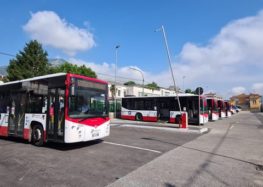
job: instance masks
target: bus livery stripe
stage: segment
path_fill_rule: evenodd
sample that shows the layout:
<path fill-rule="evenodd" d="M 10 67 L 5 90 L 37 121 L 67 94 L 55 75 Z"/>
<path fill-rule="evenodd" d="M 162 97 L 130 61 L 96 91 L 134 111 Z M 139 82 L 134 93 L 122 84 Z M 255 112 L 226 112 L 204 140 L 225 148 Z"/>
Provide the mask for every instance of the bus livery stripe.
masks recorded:
<path fill-rule="evenodd" d="M 0 136 L 8 136 L 8 127 L 4 126 L 0 126 Z"/>

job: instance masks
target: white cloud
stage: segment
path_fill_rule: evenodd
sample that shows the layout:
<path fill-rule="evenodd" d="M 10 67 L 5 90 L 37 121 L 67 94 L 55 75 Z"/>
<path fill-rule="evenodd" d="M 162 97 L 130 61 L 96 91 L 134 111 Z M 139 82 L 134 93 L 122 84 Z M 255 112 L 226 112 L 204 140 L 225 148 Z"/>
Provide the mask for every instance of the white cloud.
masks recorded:
<path fill-rule="evenodd" d="M 246 89 L 244 87 L 240 86 L 232 88 L 232 94 L 234 95 L 238 95 L 244 93 L 245 93 Z"/>
<path fill-rule="evenodd" d="M 155 82 L 159 84 L 159 86 L 166 87 L 167 87 L 173 84 L 171 77 L 170 72 L 167 73 L 166 71 L 158 73 L 159 74 L 154 74 L 150 72 L 143 71 L 143 70 L 136 66 L 127 66 L 123 67 L 117 67 L 117 73 L 116 71 L 117 78 L 117 82 L 119 82 L 123 83 L 131 80 L 139 84 L 142 84 L 142 74 L 144 78 L 146 84 L 153 82 Z M 71 63 L 79 65 L 85 65 L 95 71 L 100 79 L 104 79 L 110 81 L 115 81 L 115 64 L 111 64 L 104 62 L 100 64 L 99 63 L 89 62 L 80 59 L 72 58 L 71 58 L 67 60 Z M 140 70 L 143 74 L 140 73 L 139 72 L 135 70 L 131 70 L 130 67 Z"/>
<path fill-rule="evenodd" d="M 84 29 L 75 26 L 69 23 L 65 20 L 60 18 L 55 12 L 51 11 L 41 11 L 34 13 L 32 13 L 31 18 L 23 27 L 24 31 L 28 33 L 32 39 L 35 39 L 42 43 L 42 44 L 50 46 L 58 49 L 62 49 L 66 54 L 73 56 L 76 52 L 80 51 L 84 51 L 89 49 L 95 46 L 95 42 L 93 36 L 93 34 Z"/>
<path fill-rule="evenodd" d="M 199 84 L 207 86 L 209 89 L 213 88 L 218 92 L 225 93 L 232 88 L 234 92 L 243 91 L 245 90 L 237 86 L 241 83 L 249 90 L 250 86 L 255 83 L 262 80 L 263 65 L 262 61 L 263 57 L 262 48 L 263 50 L 263 10 L 255 16 L 248 17 L 230 22 L 229 24 L 222 28 L 218 35 L 211 39 L 208 44 L 201 46 L 189 42 L 184 45 L 174 64 L 174 70 L 179 78 L 185 75 L 187 78 L 188 87 L 194 87 Z"/>
<path fill-rule="evenodd" d="M 263 95 L 263 82 L 261 83 L 256 83 L 252 85 L 252 88 L 253 92 L 258 93 Z"/>
<path fill-rule="evenodd" d="M 194 89 L 199 86 L 203 87 L 205 91 L 214 91 L 226 98 L 238 94 L 248 92 L 252 90 L 263 93 L 262 79 L 263 65 L 262 61 L 263 57 L 263 10 L 257 14 L 257 15 L 236 20 L 231 22 L 222 28 L 220 32 L 205 45 L 202 46 L 189 42 L 184 45 L 181 52 L 178 54 L 173 67 L 177 85 L 181 87 L 183 86 L 183 76 L 185 76 L 184 83 L 184 88 L 189 88 Z M 103 63 L 99 64 L 87 62 L 76 59 L 71 59 L 71 62 L 86 64 L 98 73 L 101 78 L 114 80 L 114 74 L 115 68 L 114 64 Z M 167 69 L 166 71 L 155 73 L 143 71 L 146 83 L 154 81 L 163 87 L 167 87 L 173 84 L 170 71 Z M 128 77 L 139 80 L 136 82 L 140 83 L 141 76 L 138 72 L 130 70 L 129 67 L 118 67 L 117 73 L 118 77 Z M 102 74 L 112 75 L 111 77 L 107 76 L 102 77 Z M 126 79 L 122 79 L 123 83 Z"/>
<path fill-rule="evenodd" d="M 79 65 L 85 65 L 95 71 L 100 79 L 104 79 L 110 81 L 115 81 L 115 64 L 111 64 L 104 62 L 100 64 L 92 62 L 88 62 L 83 60 L 74 58 L 71 58 L 67 60 L 71 63 Z M 117 78 L 117 82 L 121 82 L 123 83 L 132 80 L 140 84 L 142 83 L 142 77 L 140 73 L 136 71 L 130 69 L 131 66 L 128 66 L 124 67 L 117 67 L 117 73 L 116 71 Z M 141 70 L 143 73 L 144 77 L 148 76 L 148 73 L 144 72 Z M 140 69 L 137 67 L 133 66 L 133 68 L 135 68 Z M 148 80 L 150 79 L 145 79 Z"/>

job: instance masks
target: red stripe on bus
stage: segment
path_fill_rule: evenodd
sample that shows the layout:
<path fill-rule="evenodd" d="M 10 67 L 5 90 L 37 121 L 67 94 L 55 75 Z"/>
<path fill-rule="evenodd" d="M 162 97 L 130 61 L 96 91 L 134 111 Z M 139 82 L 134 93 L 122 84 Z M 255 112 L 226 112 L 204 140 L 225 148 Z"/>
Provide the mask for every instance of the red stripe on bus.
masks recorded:
<path fill-rule="evenodd" d="M 82 118 L 78 119 L 75 119 L 67 117 L 66 116 L 66 120 L 76 123 L 80 124 L 95 127 L 93 126 L 98 126 L 102 125 L 106 122 L 109 121 L 109 117 L 104 118 L 102 117 L 98 118 L 94 118 L 80 119 Z"/>
<path fill-rule="evenodd" d="M 135 116 L 121 115 L 121 118 L 124 119 L 131 120 L 135 120 Z"/>
<path fill-rule="evenodd" d="M 169 121 L 169 123 L 179 123 L 179 120 L 178 122 L 176 118 L 170 118 Z"/>
<path fill-rule="evenodd" d="M 143 116 L 143 121 L 156 122 L 157 121 L 157 117 L 155 117 Z"/>
<path fill-rule="evenodd" d="M 29 129 L 24 129 L 23 134 L 23 138 L 27 140 L 29 139 L 29 135 L 30 131 Z"/>
<path fill-rule="evenodd" d="M 175 123 L 176 121 L 176 119 L 174 118 L 170 118 L 169 121 L 169 123 Z"/>
<path fill-rule="evenodd" d="M 8 134 L 8 127 L 6 127 L 0 126 L 0 136 L 6 136 L 7 138 Z"/>

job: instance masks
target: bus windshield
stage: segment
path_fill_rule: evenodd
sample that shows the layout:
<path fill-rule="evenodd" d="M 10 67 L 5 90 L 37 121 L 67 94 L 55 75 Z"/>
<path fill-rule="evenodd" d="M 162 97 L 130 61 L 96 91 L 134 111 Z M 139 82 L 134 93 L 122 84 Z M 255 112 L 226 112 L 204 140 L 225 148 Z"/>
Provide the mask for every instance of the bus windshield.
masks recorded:
<path fill-rule="evenodd" d="M 107 89 L 106 85 L 99 83 L 91 82 L 83 79 L 73 78 L 72 79 L 72 83 L 70 88 L 69 107 L 69 117 L 74 118 L 85 118 L 102 117 L 106 117 L 108 116 L 107 111 Z"/>

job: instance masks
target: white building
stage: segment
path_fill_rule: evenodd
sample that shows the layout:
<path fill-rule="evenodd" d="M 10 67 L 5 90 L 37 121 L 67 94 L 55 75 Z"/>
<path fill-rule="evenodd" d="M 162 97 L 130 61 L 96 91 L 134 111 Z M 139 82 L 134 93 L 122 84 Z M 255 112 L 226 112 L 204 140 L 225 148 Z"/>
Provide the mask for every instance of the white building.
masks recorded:
<path fill-rule="evenodd" d="M 1 84 L 5 83 L 2 81 L 4 77 L 4 75 L 0 74 L 0 84 Z"/>
<path fill-rule="evenodd" d="M 117 83 L 116 89 L 117 87 L 116 96 L 117 99 L 120 98 L 128 96 L 137 96 L 135 97 L 142 96 L 164 96 L 175 95 L 175 91 L 163 88 L 161 88 L 157 90 L 153 90 L 136 85 L 128 86 L 121 84 L 119 84 Z M 111 87 L 113 83 L 109 83 L 109 98 L 112 98 Z"/>

